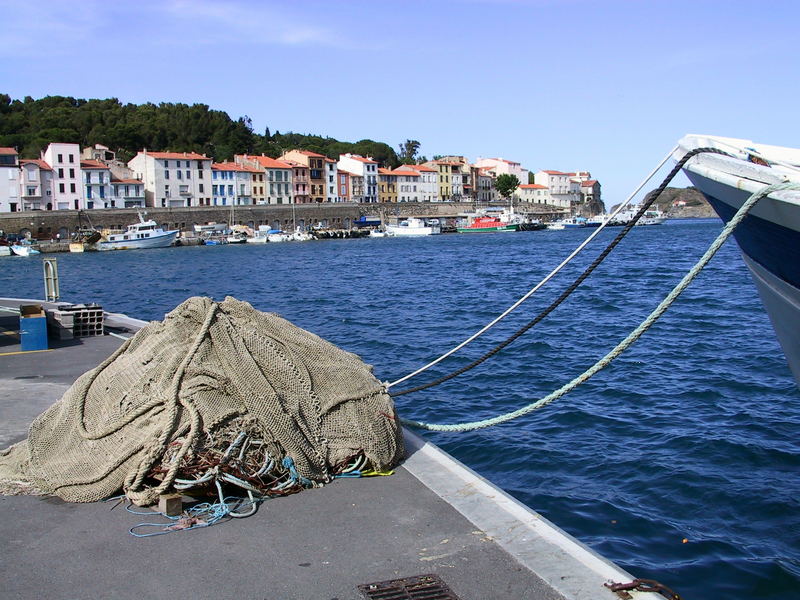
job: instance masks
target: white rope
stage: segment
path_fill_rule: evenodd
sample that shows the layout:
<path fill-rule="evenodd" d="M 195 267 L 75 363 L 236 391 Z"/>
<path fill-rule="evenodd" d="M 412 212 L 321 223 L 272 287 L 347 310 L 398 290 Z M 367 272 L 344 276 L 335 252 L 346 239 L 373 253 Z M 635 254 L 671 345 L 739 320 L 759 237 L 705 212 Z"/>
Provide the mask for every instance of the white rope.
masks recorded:
<path fill-rule="evenodd" d="M 631 201 L 654 175 L 660 170 L 679 147 L 675 145 L 660 162 L 625 200 L 613 212 L 606 221 L 594 230 L 592 234 L 552 271 L 543 279 L 501 314 L 470 337 L 432 361 L 409 374 L 393 382 L 386 384 L 387 390 L 422 373 L 453 354 L 479 337 L 512 312 L 556 275 L 584 249 L 606 226 L 616 215 L 629 205 Z"/>
<path fill-rule="evenodd" d="M 699 260 L 655 309 L 620 343 L 588 369 L 568 383 L 544 397 L 514 411 L 481 421 L 452 424 L 434 424 L 402 419 L 401 423 L 408 426 L 434 431 L 460 432 L 481 429 L 509 421 L 534 411 L 554 401 L 569 392 L 607 366 L 639 339 L 674 302 L 711 259 L 751 209 L 759 200 L 773 192 L 787 190 L 800 190 L 800 183 L 783 183 L 767 186 L 752 194 L 739 209 Z"/>

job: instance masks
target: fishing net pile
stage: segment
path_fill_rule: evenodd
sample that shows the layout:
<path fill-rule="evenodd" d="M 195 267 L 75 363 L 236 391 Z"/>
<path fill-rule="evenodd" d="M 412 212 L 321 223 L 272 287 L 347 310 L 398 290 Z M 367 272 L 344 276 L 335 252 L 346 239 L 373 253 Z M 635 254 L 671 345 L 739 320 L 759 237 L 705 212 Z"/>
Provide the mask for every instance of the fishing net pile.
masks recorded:
<path fill-rule="evenodd" d="M 182 303 L 161 321 L 148 324 L 96 368 L 82 375 L 59 401 L 32 422 L 28 439 L 0 453 L 0 486 L 3 491 L 54 494 L 68 501 L 87 502 L 108 498 L 120 490 L 141 507 L 156 502 L 160 494 L 189 488 L 212 493 L 229 484 L 267 496 L 280 495 L 327 482 L 342 471 L 384 471 L 395 465 L 403 456 L 402 437 L 391 398 L 362 360 L 275 315 L 258 311 L 248 304 L 229 297 L 222 302 L 196 296 Z"/>

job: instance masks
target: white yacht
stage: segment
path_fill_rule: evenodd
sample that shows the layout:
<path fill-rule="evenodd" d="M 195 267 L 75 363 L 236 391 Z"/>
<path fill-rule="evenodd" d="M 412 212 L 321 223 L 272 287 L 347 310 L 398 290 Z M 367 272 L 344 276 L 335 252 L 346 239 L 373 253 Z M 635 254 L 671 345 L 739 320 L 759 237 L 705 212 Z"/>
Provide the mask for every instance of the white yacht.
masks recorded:
<path fill-rule="evenodd" d="M 179 231 L 175 230 L 165 231 L 152 220 L 145 220 L 143 213 L 139 212 L 139 222 L 127 226 L 126 232 L 109 235 L 106 240 L 99 241 L 96 245 L 97 249 L 102 251 L 109 250 L 159 248 L 168 247 L 173 244 Z"/>
<path fill-rule="evenodd" d="M 425 220 L 418 218 L 412 217 L 403 221 L 396 225 L 386 225 L 386 232 L 391 235 L 400 236 L 426 236 L 440 233 L 440 225 L 437 223 L 426 224 Z"/>

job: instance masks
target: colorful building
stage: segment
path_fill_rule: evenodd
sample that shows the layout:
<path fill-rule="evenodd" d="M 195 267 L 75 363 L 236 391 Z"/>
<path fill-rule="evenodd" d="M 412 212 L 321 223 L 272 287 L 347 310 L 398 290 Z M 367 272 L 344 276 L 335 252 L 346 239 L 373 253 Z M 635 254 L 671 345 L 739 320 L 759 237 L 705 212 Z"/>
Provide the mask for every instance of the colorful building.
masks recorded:
<path fill-rule="evenodd" d="M 269 157 L 263 155 L 235 155 L 234 159 L 236 163 L 262 170 L 264 176 L 263 204 L 292 204 L 293 198 L 292 167 L 286 162 Z"/>
<path fill-rule="evenodd" d="M 338 168 L 346 170 L 362 179 L 361 184 L 363 188 L 358 196 L 355 191 L 355 186 L 351 185 L 352 196 L 354 201 L 371 203 L 378 202 L 378 183 L 377 179 L 378 173 L 378 163 L 371 158 L 352 154 L 344 154 L 339 156 Z"/>
<path fill-rule="evenodd" d="M 217 206 L 253 205 L 252 193 L 252 174 L 259 171 L 253 167 L 230 162 L 212 163 L 211 168 L 212 190 L 212 204 Z"/>
<path fill-rule="evenodd" d="M 21 159 L 20 164 L 20 184 L 21 210 L 53 210 L 53 169 L 42 159 Z M 11 213 L 20 209 L 18 205 Z M 0 160 L 2 157 L 2 149 L 0 149 Z M 4 179 L 0 174 L 0 182 Z M 0 198 L 0 208 L 3 202 Z M 1 207 L 2 212 L 7 212 Z"/>
<path fill-rule="evenodd" d="M 305 150 L 299 150 L 295 149 L 285 153 L 280 158 L 282 161 L 293 162 L 306 167 L 307 186 L 306 189 L 307 202 L 321 203 L 325 201 L 327 196 L 327 186 L 325 162 L 326 158 L 324 155 Z"/>
<path fill-rule="evenodd" d="M 396 203 L 398 200 L 397 183 L 398 175 L 389 169 L 382 168 L 378 168 L 379 203 Z"/>

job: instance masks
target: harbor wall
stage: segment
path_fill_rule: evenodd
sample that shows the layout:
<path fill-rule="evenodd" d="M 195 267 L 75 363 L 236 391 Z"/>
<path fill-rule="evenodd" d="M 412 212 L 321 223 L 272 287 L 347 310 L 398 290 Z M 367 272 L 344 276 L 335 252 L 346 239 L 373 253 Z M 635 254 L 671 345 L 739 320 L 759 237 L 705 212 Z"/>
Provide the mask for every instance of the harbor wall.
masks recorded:
<path fill-rule="evenodd" d="M 284 229 L 289 229 L 293 221 L 299 225 L 309 226 L 318 224 L 333 229 L 349 229 L 354 221 L 361 216 L 373 216 L 382 217 L 389 221 L 412 216 L 422 217 L 453 218 L 476 209 L 475 202 L 444 202 L 440 203 L 383 203 L 361 204 L 354 203 L 277 205 L 249 205 L 235 206 L 234 223 L 256 227 L 260 225 L 278 225 Z M 59 233 L 62 239 L 67 239 L 79 226 L 79 211 L 71 210 L 34 211 L 0 214 L 0 229 L 5 234 L 25 234 L 30 232 L 31 237 L 42 239 L 55 239 Z M 147 216 L 166 228 L 179 229 L 188 233 L 192 231 L 193 225 L 214 222 L 231 224 L 231 206 L 146 208 Z M 138 220 L 136 208 L 124 209 L 102 209 L 82 212 L 96 229 L 122 229 Z M 551 207 L 535 206 L 521 208 L 517 205 L 514 209 L 545 219 L 562 214 Z M 88 224 L 84 218 L 83 226 Z"/>

